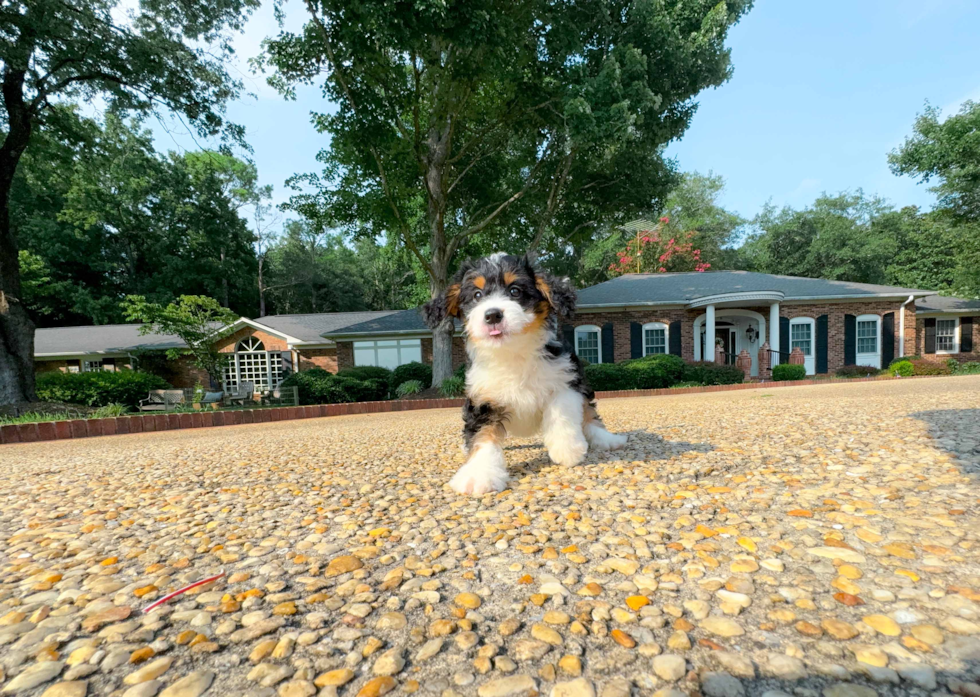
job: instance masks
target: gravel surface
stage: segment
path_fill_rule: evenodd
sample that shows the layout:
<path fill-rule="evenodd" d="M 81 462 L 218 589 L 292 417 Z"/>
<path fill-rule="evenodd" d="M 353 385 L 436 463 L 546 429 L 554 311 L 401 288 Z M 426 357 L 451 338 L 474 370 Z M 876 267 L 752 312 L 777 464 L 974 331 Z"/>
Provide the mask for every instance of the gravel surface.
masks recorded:
<path fill-rule="evenodd" d="M 463 460 L 457 410 L 381 414 L 0 447 L 0 695 L 24 697 L 249 695 L 267 697 L 441 695 L 592 697 L 770 697 L 979 696 L 980 665 L 980 376 L 605 401 L 598 408 L 611 430 L 632 435 L 625 452 L 590 455 L 582 467 L 553 467 L 537 441 L 508 443 L 512 489 L 477 499 L 457 496 L 444 485 Z M 165 594 L 224 569 L 228 576 L 143 615 L 140 610 Z"/>

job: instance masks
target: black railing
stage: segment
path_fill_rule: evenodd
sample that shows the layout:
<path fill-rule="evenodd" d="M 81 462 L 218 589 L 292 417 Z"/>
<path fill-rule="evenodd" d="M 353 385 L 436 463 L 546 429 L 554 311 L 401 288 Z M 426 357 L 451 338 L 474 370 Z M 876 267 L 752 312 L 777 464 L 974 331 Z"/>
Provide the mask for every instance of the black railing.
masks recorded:
<path fill-rule="evenodd" d="M 726 352 L 722 354 L 723 356 L 723 361 L 725 365 L 736 365 L 738 354 Z"/>
<path fill-rule="evenodd" d="M 769 363 L 770 367 L 780 364 L 785 364 L 789 363 L 790 353 L 782 352 L 770 349 L 770 359 Z"/>

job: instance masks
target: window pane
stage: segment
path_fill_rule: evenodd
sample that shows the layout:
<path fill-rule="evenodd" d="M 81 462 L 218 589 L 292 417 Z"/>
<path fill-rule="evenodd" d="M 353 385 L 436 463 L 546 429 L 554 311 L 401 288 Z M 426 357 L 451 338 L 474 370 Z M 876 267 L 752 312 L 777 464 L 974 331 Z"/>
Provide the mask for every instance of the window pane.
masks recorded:
<path fill-rule="evenodd" d="M 645 332 L 644 355 L 659 354 L 666 354 L 666 333 L 664 329 L 647 329 Z"/>
<path fill-rule="evenodd" d="M 393 369 L 399 366 L 399 351 L 396 345 L 395 347 L 379 347 L 377 351 L 377 366 Z"/>
<path fill-rule="evenodd" d="M 938 351 L 955 351 L 956 320 L 944 319 L 946 320 L 937 320 L 936 341 L 936 347 Z"/>
<path fill-rule="evenodd" d="M 857 321 L 857 353 L 877 353 L 877 320 Z"/>
<path fill-rule="evenodd" d="M 421 343 L 417 340 L 405 340 L 400 342 L 400 364 L 404 364 L 412 362 L 421 362 Z"/>
<path fill-rule="evenodd" d="M 398 345 L 398 340 L 380 340 L 375 343 L 380 347 L 389 347 Z"/>
<path fill-rule="evenodd" d="M 599 337 L 598 332 L 592 331 L 581 331 L 576 333 L 577 347 L 577 352 L 580 358 L 590 363 L 599 363 Z"/>
<path fill-rule="evenodd" d="M 808 323 L 791 324 L 791 350 L 798 348 L 807 356 L 811 355 L 812 347 L 812 325 Z"/>
<path fill-rule="evenodd" d="M 373 366 L 377 365 L 376 360 L 376 356 L 374 342 L 354 342 L 354 363 L 358 366 Z"/>

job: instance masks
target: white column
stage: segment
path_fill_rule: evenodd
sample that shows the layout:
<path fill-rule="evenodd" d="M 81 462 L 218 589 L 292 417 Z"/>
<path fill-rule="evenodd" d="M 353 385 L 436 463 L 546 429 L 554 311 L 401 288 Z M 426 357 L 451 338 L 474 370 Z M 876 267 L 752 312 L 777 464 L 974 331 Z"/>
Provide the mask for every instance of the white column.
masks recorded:
<path fill-rule="evenodd" d="M 714 362 L 716 357 L 715 344 L 715 305 L 708 305 L 706 308 L 706 319 L 705 324 L 706 332 L 705 337 L 704 356 L 701 357 L 705 361 Z"/>
<path fill-rule="evenodd" d="M 780 343 L 780 326 L 779 315 L 780 307 L 778 301 L 770 306 L 769 332 L 770 336 L 769 341 L 771 350 L 779 352 Z M 772 361 L 773 365 L 779 362 L 778 360 Z"/>

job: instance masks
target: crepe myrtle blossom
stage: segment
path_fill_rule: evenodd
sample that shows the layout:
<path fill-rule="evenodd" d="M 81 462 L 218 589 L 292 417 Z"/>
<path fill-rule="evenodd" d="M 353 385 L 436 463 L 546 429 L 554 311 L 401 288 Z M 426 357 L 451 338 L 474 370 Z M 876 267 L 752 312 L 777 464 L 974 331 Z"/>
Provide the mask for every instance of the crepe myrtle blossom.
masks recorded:
<path fill-rule="evenodd" d="M 657 273 L 693 271 L 704 272 L 712 266 L 703 260 L 701 250 L 694 248 L 693 239 L 695 232 L 691 231 L 672 236 L 668 238 L 663 234 L 665 226 L 669 223 L 669 218 L 664 216 L 652 230 L 642 231 L 627 243 L 624 249 L 620 250 L 617 255 L 617 261 L 609 265 L 608 270 L 612 276 L 638 272 Z"/>

